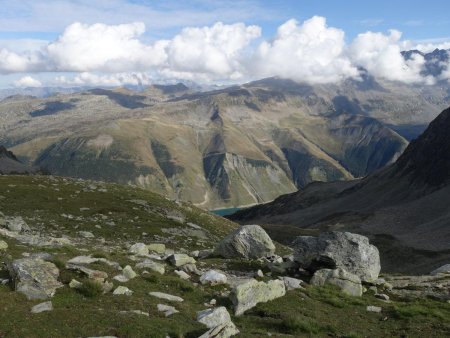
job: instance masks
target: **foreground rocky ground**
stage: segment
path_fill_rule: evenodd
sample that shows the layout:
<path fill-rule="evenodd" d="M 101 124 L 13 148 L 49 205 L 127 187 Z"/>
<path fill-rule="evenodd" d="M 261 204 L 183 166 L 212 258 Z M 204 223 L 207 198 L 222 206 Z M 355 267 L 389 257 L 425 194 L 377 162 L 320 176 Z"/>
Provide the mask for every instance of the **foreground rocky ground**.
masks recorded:
<path fill-rule="evenodd" d="M 448 337 L 450 333 L 450 265 L 423 276 L 380 275 L 379 252 L 365 237 L 349 233 L 326 233 L 318 237 L 297 237 L 291 249 L 274 243 L 261 227 L 254 225 L 242 227 L 183 203 L 172 202 L 160 196 L 135 188 L 94 182 L 48 177 L 0 176 L 0 298 L 0 337 L 95 337 L 104 336 L 127 337 L 261 337 L 265 336 L 286 337 L 318 336 L 331 337 Z"/>

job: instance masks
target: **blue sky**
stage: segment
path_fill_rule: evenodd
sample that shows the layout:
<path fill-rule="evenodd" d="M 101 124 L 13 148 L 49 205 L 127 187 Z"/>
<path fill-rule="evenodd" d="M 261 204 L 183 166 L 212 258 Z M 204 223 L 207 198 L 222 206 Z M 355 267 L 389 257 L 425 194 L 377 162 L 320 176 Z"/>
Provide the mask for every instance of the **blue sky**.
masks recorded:
<path fill-rule="evenodd" d="M 366 36 L 366 41 L 358 46 L 372 46 L 377 39 L 379 55 L 389 47 L 392 56 L 393 43 L 404 49 L 428 43 L 428 48 L 446 45 L 450 40 L 450 1 L 440 0 L 425 1 L 411 0 L 380 0 L 376 1 L 334 0 L 274 0 L 260 1 L 254 0 L 216 1 L 212 0 L 160 1 L 138 0 L 22 0 L 12 1 L 0 0 L 0 51 L 4 61 L 0 61 L 0 87 L 8 86 L 23 77 L 35 78 L 34 84 L 44 84 L 57 77 L 74 78 L 77 74 L 89 72 L 98 76 L 115 74 L 134 71 L 149 79 L 157 74 L 158 78 L 177 78 L 196 81 L 242 81 L 264 75 L 282 75 L 289 72 L 277 68 L 282 62 L 275 58 L 283 41 L 275 43 L 278 28 L 291 19 L 297 20 L 297 26 L 289 32 L 294 35 L 307 34 L 303 23 L 315 16 L 323 17 L 326 21 L 323 35 L 331 34 L 331 41 L 345 50 L 334 55 L 334 58 L 346 62 L 341 54 L 348 54 L 357 35 L 369 31 L 378 32 L 384 36 Z M 187 27 L 208 27 L 215 36 L 221 35 L 213 27 L 218 21 L 228 25 L 243 23 L 247 30 L 232 26 L 230 35 L 241 34 L 229 45 L 239 45 L 236 50 L 225 50 L 204 41 L 197 46 L 200 54 L 213 49 L 217 59 L 203 61 L 218 63 L 206 69 L 179 64 L 180 54 L 171 59 L 170 51 L 178 50 L 175 41 L 165 48 L 165 60 L 154 60 L 130 60 L 137 67 L 122 67 L 128 62 L 124 52 L 117 51 L 123 41 L 135 47 L 137 41 L 143 45 L 137 52 L 158 53 L 157 41 L 170 40 L 179 35 L 186 41 L 192 41 L 180 32 Z M 92 34 L 91 25 L 102 24 L 110 28 L 120 25 L 138 22 L 145 24 L 145 30 L 134 27 L 119 28 L 124 35 L 131 34 L 131 38 L 121 36 L 103 48 L 111 48 L 111 57 L 105 56 L 96 69 L 93 65 L 77 64 L 72 60 L 65 59 L 63 47 L 68 51 L 94 50 L 87 45 L 95 45 L 96 41 L 86 41 L 89 37 L 77 36 L 76 46 L 67 43 L 56 46 L 57 54 L 42 49 L 64 36 L 64 30 L 77 21 L 85 25 L 77 33 Z M 267 74 L 255 71 L 243 57 L 250 55 L 262 57 L 259 49 L 265 42 L 271 46 L 264 56 L 264 62 L 272 62 L 273 73 Z M 306 71 L 300 75 L 312 81 L 324 82 L 343 78 L 340 74 L 326 77 L 319 71 L 319 75 Z M 307 54 L 317 56 L 311 52 L 313 41 L 292 51 L 292 55 Z M 357 66 L 370 62 L 353 55 L 349 62 Z M 401 38 L 389 33 L 390 28 L 402 32 Z M 418 79 L 410 74 L 402 74 L 399 78 Z M 328 67 L 333 60 L 322 60 L 320 64 Z M 345 34 L 341 39 L 340 35 L 333 35 L 334 28 Z M 376 76 L 390 71 L 374 69 Z M 318 64 L 312 64 L 310 70 L 318 71 Z M 355 76 L 350 68 L 345 76 Z M 385 47 L 379 44 L 379 39 L 385 39 Z M 111 67 L 113 61 L 122 65 L 119 67 Z M 248 30 L 257 25 L 259 32 Z M 23 84 L 33 84 L 32 80 L 26 79 Z M 78 82 L 88 81 L 85 74 L 84 80 L 79 77 Z M 417 65 L 405 65 L 414 68 L 421 63 L 417 59 Z M 230 29 L 221 27 L 222 32 Z M 59 82 L 71 82 L 65 79 Z M 316 30 L 314 34 L 321 34 Z"/>
<path fill-rule="evenodd" d="M 263 34 L 268 36 L 274 33 L 279 25 L 291 18 L 302 21 L 314 15 L 326 16 L 329 25 L 342 28 L 350 39 L 360 32 L 368 30 L 385 31 L 392 28 L 402 31 L 405 38 L 413 40 L 444 38 L 450 38 L 450 19 L 448 15 L 450 8 L 450 1 L 442 0 L 423 1 L 417 0 L 380 0 L 376 1 L 334 0 L 295 0 L 276 1 L 272 0 L 260 1 L 243 0 L 231 1 L 196 0 L 181 1 L 115 0 L 84 1 L 34 0 L 5 1 L 0 0 L 0 20 L 0 39 L 28 38 L 50 40 L 56 38 L 64 27 L 75 21 L 86 23 L 100 22 L 114 24 L 138 21 L 144 22 L 150 30 L 146 33 L 149 38 L 169 38 L 185 26 L 209 25 L 217 21 L 229 23 L 240 21 L 250 24 L 260 25 L 263 29 Z M 143 7 L 146 11 L 139 11 Z"/>

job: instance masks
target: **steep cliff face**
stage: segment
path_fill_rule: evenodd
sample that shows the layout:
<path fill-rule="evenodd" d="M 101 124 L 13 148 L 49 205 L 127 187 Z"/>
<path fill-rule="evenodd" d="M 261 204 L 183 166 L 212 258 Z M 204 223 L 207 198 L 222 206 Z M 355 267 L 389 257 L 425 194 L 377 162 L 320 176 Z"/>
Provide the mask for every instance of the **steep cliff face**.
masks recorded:
<path fill-rule="evenodd" d="M 171 88 L 154 87 L 138 94 L 127 90 L 94 90 L 44 99 L 19 98 L 0 102 L 0 110 L 4 133 L 0 137 L 18 154 L 56 174 L 134 184 L 162 193 L 170 197 L 190 201 L 204 208 L 232 207 L 270 201 L 280 195 L 302 189 L 311 182 L 345 180 L 363 176 L 393 162 L 407 146 L 407 141 L 383 123 L 385 109 L 396 107 L 397 111 L 389 115 L 389 122 L 399 121 L 404 97 L 423 106 L 429 105 L 416 89 L 402 89 L 367 78 L 362 82 L 351 81 L 336 85 L 311 86 L 274 78 L 208 92 L 193 93 L 182 86 Z M 381 116 L 382 123 L 371 116 Z M 427 119 L 421 115 L 419 120 Z"/>
<path fill-rule="evenodd" d="M 437 188 L 448 184 L 450 180 L 450 108 L 444 111 L 433 121 L 422 135 L 411 143 L 397 162 L 395 166 L 396 171 L 396 175 L 409 177 L 412 183 L 429 185 Z"/>

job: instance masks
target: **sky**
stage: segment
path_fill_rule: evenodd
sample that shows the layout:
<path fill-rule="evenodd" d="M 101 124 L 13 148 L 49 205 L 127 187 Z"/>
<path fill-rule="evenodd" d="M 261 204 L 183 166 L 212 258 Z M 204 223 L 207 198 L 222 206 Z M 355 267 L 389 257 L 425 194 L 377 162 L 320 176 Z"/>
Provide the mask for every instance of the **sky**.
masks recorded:
<path fill-rule="evenodd" d="M 210 0 L 160 1 L 138 0 L 17 0 L 0 0 L 0 87 L 58 86 L 147 84 L 159 82 L 182 81 L 215 84 L 239 83 L 270 76 L 286 77 L 300 82 L 315 83 L 337 82 L 347 78 L 359 79 L 361 66 L 375 76 L 401 82 L 431 84 L 440 79 L 425 77 L 420 74 L 424 61 L 420 56 L 406 61 L 401 57 L 400 51 L 415 48 L 426 52 L 438 48 L 450 49 L 450 1 L 440 0 L 421 1 L 387 0 L 370 1 L 304 0 L 264 1 L 250 0 L 218 1 Z M 441 74 L 444 79 L 450 78 L 450 70 Z"/>

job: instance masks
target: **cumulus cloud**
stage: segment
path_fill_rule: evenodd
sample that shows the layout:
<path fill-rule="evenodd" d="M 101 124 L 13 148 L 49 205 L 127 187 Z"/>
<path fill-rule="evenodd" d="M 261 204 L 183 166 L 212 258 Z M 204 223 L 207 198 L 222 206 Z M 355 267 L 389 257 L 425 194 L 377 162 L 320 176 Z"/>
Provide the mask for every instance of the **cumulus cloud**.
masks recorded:
<path fill-rule="evenodd" d="M 278 76 L 308 83 L 326 83 L 337 82 L 347 78 L 359 78 L 361 67 L 376 77 L 409 83 L 433 83 L 435 78 L 421 76 L 425 61 L 419 53 L 406 61 L 400 52 L 411 42 L 401 40 L 401 32 L 392 30 L 385 34 L 377 32 L 360 33 L 349 45 L 345 41 L 344 30 L 328 26 L 325 17 L 315 16 L 301 23 L 291 19 L 281 25 L 272 40 L 258 41 L 261 36 L 261 27 L 241 23 L 231 24 L 217 23 L 211 26 L 185 28 L 171 39 L 144 43 L 145 24 L 139 22 L 119 25 L 73 23 L 67 27 L 56 40 L 45 45 L 40 42 L 34 50 L 0 48 L 0 73 L 73 72 L 74 76 L 57 78 L 56 82 L 68 85 L 106 85 L 145 84 L 156 78 L 190 80 L 202 82 L 221 81 L 242 81 L 271 76 Z"/>
<path fill-rule="evenodd" d="M 344 31 L 327 26 L 325 18 L 316 16 L 300 24 L 295 20 L 290 20 L 279 27 L 276 37 L 271 42 L 265 41 L 258 47 L 251 67 L 255 73 L 261 76 L 278 76 L 311 83 L 321 83 L 336 82 L 348 77 L 354 77 L 358 76 L 358 71 L 345 54 Z"/>
<path fill-rule="evenodd" d="M 141 43 L 138 37 L 145 32 L 145 25 L 142 23 L 135 23 L 111 26 L 103 24 L 86 25 L 79 23 L 74 23 L 66 28 L 64 32 L 55 42 L 48 45 L 47 50 L 47 56 L 54 64 L 55 71 L 73 71 L 77 72 L 94 71 L 115 72 L 144 69 L 161 64 L 165 61 L 166 56 L 164 50 L 165 41 L 158 42 L 151 46 Z"/>
<path fill-rule="evenodd" d="M 171 40 L 166 47 L 167 57 L 167 63 L 161 72 L 167 76 L 171 76 L 181 78 L 194 79 L 197 77 L 205 79 L 212 78 L 223 79 L 225 78 L 236 79 L 242 78 L 244 69 L 241 63 L 241 53 L 244 48 L 248 46 L 251 41 L 261 35 L 261 28 L 257 26 L 247 26 L 241 23 L 229 25 L 218 22 L 211 27 L 195 28 L 186 28 Z"/>
<path fill-rule="evenodd" d="M 410 60 L 405 60 L 402 55 L 400 46 L 401 32 L 394 30 L 390 30 L 389 35 L 385 35 L 381 33 L 377 33 L 369 32 L 358 35 L 351 44 L 349 50 L 349 55 L 352 61 L 359 66 L 363 67 L 369 71 L 372 75 L 384 78 L 390 80 L 411 83 L 428 81 L 422 77 L 420 73 L 425 62 L 424 58 L 420 54 L 415 54 Z"/>
<path fill-rule="evenodd" d="M 132 72 L 133 73 L 121 73 L 106 75 L 101 75 L 88 72 L 84 72 L 79 74 L 72 78 L 68 78 L 65 76 L 59 76 L 54 79 L 54 83 L 58 85 L 71 86 L 113 86 L 134 85 L 138 86 L 143 85 L 148 85 L 152 83 L 151 78 L 148 74 Z"/>
<path fill-rule="evenodd" d="M 17 87 L 41 87 L 42 85 L 42 84 L 39 80 L 35 79 L 30 76 L 25 76 L 14 82 L 14 85 Z"/>
<path fill-rule="evenodd" d="M 0 50 L 0 73 L 5 74 L 9 73 L 32 72 L 38 70 L 45 70 L 46 66 L 45 61 L 39 53 L 35 52 L 16 53 L 4 48 Z"/>

